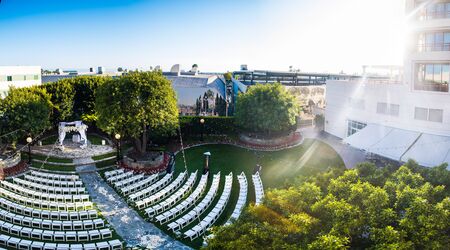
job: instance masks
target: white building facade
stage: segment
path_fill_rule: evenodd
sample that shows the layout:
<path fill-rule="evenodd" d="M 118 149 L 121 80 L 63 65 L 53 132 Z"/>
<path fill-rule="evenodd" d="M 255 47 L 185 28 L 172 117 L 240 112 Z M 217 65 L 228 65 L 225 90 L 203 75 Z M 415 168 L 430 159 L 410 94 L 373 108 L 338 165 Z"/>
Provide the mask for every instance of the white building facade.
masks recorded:
<path fill-rule="evenodd" d="M 40 85 L 42 81 L 41 76 L 41 66 L 0 66 L 0 95 L 4 97 L 7 93 L 11 85 L 18 88 L 31 86 L 36 85 Z"/>
<path fill-rule="evenodd" d="M 450 1 L 434 1 L 406 0 L 406 13 L 410 18 L 411 29 L 405 54 L 404 71 L 402 80 L 376 80 L 364 77 L 358 80 L 344 81 L 327 80 L 327 105 L 325 113 L 325 130 L 329 133 L 341 138 L 347 143 L 355 147 L 396 160 L 405 161 L 411 158 L 416 160 L 423 166 L 433 166 L 450 161 L 450 94 L 449 90 L 450 70 Z"/>

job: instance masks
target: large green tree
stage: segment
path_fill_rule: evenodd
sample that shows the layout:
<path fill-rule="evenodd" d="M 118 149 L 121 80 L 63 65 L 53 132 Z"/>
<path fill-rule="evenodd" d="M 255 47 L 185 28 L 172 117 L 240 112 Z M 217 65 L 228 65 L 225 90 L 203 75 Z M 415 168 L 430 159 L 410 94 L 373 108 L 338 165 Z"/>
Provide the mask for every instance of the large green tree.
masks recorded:
<path fill-rule="evenodd" d="M 2 139 L 7 143 L 13 143 L 27 135 L 36 136 L 50 127 L 50 118 L 53 106 L 50 99 L 50 95 L 43 89 L 37 87 L 23 88 L 17 88 L 11 87 L 7 96 L 0 101 L 0 113 L 2 133 L 3 134 L 11 133 L 8 137 Z"/>
<path fill-rule="evenodd" d="M 60 121 L 64 121 L 71 118 L 73 114 L 73 110 L 75 93 L 72 79 L 64 79 L 59 81 L 42 85 L 41 85 L 51 97 L 51 101 L 53 105 L 53 110 L 51 120 L 52 125 L 56 126 Z"/>
<path fill-rule="evenodd" d="M 119 133 L 133 139 L 135 150 L 139 153 L 145 153 L 150 133 L 170 133 L 174 132 L 178 124 L 178 113 L 176 96 L 169 80 L 163 76 L 161 72 L 157 71 L 153 72 L 134 72 L 116 79 L 111 79 L 98 87 L 97 91 L 96 103 L 95 105 L 98 117 L 97 125 L 106 132 L 111 133 Z"/>
<path fill-rule="evenodd" d="M 71 79 L 67 79 L 73 86 L 75 92 L 73 108 L 73 119 L 80 119 L 84 116 L 93 116 L 96 112 L 95 106 L 96 100 L 96 91 L 102 84 L 111 79 L 110 77 L 100 76 L 81 76 Z"/>
<path fill-rule="evenodd" d="M 208 249 L 343 249 L 347 248 L 358 249 L 448 249 L 450 242 L 450 192 L 440 183 L 449 181 L 448 171 L 441 166 L 433 168 L 419 168 L 415 162 L 410 161 L 400 168 L 391 166 L 377 168 L 371 163 L 360 164 L 356 169 L 343 172 L 334 170 L 311 177 L 300 179 L 287 188 L 268 191 L 263 205 L 256 207 L 251 206 L 244 211 L 239 220 L 228 226 L 219 227 L 214 230 L 215 237 L 208 240 Z M 436 171 L 444 175 L 436 184 L 432 184 Z"/>
<path fill-rule="evenodd" d="M 289 131 L 296 123 L 296 116 L 298 113 L 299 109 L 296 104 L 294 96 L 288 93 L 282 85 L 278 83 L 276 84 L 270 84 L 262 85 L 258 84 L 249 88 L 247 93 L 238 95 L 235 115 L 237 124 L 249 132 L 255 132 L 268 134 Z"/>

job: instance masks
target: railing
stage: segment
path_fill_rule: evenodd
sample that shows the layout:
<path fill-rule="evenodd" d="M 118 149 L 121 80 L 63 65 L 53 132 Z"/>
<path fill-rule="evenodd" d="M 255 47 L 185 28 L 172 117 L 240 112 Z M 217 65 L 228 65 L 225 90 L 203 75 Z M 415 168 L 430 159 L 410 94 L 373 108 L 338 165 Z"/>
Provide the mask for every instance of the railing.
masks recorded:
<path fill-rule="evenodd" d="M 450 43 L 437 43 L 433 44 L 419 44 L 418 47 L 418 51 L 421 52 L 441 51 L 450 51 Z"/>
<path fill-rule="evenodd" d="M 417 83 L 414 85 L 414 89 L 417 90 L 427 91 L 444 92 L 449 92 L 449 88 L 448 84 L 438 83 Z"/>
<path fill-rule="evenodd" d="M 374 84 L 401 84 L 404 82 L 400 79 L 384 79 L 366 78 L 352 78 L 348 81 L 353 82 L 363 83 Z"/>

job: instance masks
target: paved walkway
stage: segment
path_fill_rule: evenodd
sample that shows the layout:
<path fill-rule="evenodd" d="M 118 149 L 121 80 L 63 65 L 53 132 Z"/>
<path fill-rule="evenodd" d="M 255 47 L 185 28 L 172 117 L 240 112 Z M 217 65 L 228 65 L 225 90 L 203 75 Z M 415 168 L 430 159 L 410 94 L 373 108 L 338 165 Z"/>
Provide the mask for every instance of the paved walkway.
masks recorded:
<path fill-rule="evenodd" d="M 147 222 L 134 211 L 99 175 L 98 173 L 90 170 L 95 170 L 95 166 L 83 166 L 76 169 L 85 185 L 93 201 L 100 210 L 102 214 L 127 244 L 127 247 L 141 246 L 150 249 L 191 249 L 178 241 L 173 239 L 152 224 Z"/>
<path fill-rule="evenodd" d="M 343 143 L 341 139 L 331 135 L 324 132 L 319 132 L 312 128 L 308 128 L 299 130 L 305 138 L 310 138 L 319 140 L 329 145 L 340 155 L 343 160 L 346 167 L 349 168 L 355 168 L 358 163 L 363 162 L 367 160 L 366 155 L 363 151 L 360 150 Z"/>

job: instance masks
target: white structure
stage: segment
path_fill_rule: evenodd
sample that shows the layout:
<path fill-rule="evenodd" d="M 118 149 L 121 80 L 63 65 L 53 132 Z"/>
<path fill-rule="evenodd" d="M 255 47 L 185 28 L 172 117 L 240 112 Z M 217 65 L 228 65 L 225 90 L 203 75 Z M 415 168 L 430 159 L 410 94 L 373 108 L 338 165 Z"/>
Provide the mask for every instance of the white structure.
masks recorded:
<path fill-rule="evenodd" d="M 41 84 L 41 67 L 37 66 L 0 66 L 0 96 L 6 96 L 10 86 L 13 86 L 18 88 Z"/>
<path fill-rule="evenodd" d="M 346 143 L 369 152 L 400 161 L 406 161 L 411 158 L 426 166 L 434 166 L 445 162 L 450 163 L 450 95 L 449 90 L 450 68 L 450 1 L 436 1 L 406 0 L 407 14 L 411 16 L 411 22 L 412 30 L 405 54 L 404 71 L 403 79 L 397 78 L 362 78 L 358 80 L 342 81 L 331 80 L 327 81 L 327 105 L 325 115 L 325 130 L 329 133 L 344 139 Z"/>
<path fill-rule="evenodd" d="M 60 122 L 59 125 L 58 129 L 59 135 L 59 143 L 61 147 L 63 147 L 63 143 L 67 132 L 77 132 L 79 133 L 81 138 L 75 139 L 72 140 L 75 142 L 81 142 L 83 143 L 82 148 L 86 148 L 87 146 L 87 137 L 86 135 L 87 125 L 83 124 L 82 121 L 77 121 L 73 122 Z"/>

